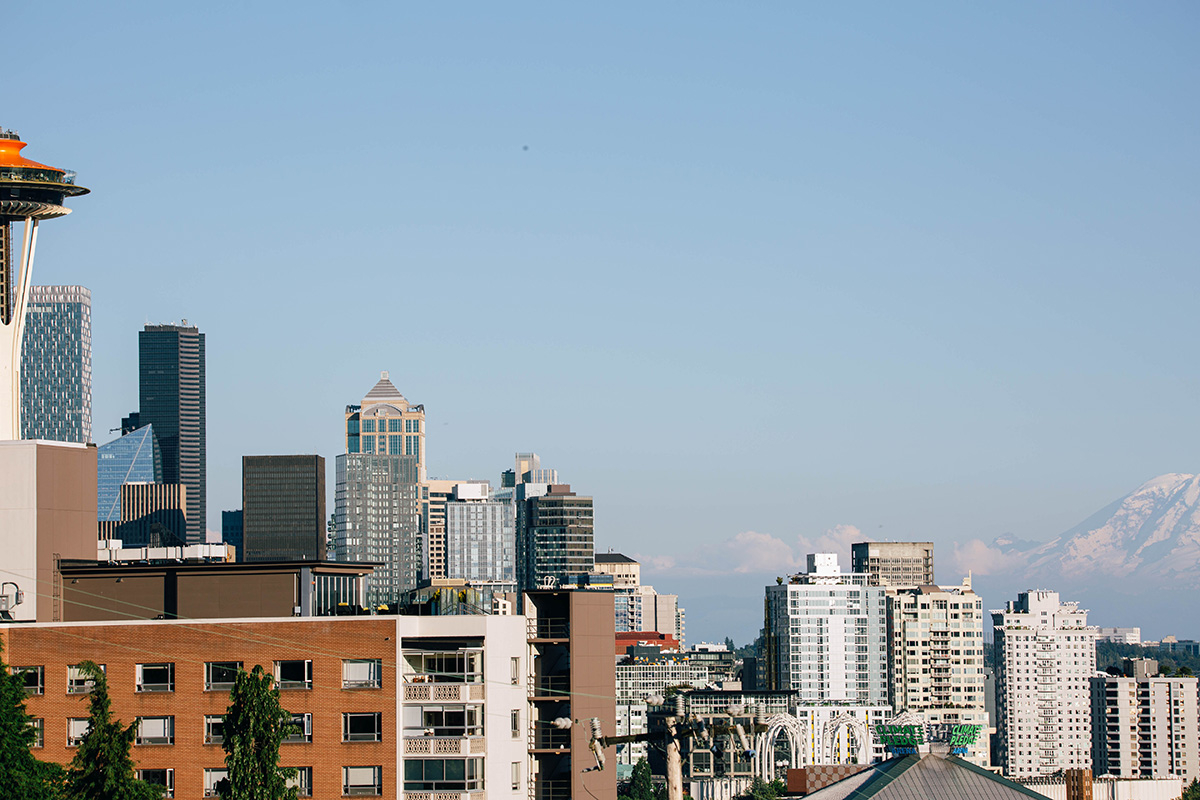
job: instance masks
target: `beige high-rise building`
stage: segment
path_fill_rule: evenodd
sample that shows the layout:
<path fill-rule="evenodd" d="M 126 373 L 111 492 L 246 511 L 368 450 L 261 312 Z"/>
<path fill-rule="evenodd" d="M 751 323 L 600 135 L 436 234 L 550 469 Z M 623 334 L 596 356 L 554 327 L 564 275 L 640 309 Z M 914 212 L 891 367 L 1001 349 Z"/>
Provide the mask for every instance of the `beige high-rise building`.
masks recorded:
<path fill-rule="evenodd" d="M 402 594 L 418 586 L 426 561 L 421 519 L 421 485 L 425 478 L 425 414 L 423 405 L 410 404 L 383 372 L 380 379 L 358 405 L 347 405 L 344 418 L 346 451 L 335 460 L 335 553 L 338 561 L 369 562 L 378 565 L 368 580 L 367 599 L 371 606 L 397 603 Z"/>
<path fill-rule="evenodd" d="M 1170 775 L 1182 777 L 1188 783 L 1200 776 L 1200 716 L 1197 705 L 1197 677 L 1158 677 L 1156 661 L 1139 659 L 1133 662 L 1132 676 L 1099 676 L 1091 679 L 1094 772 L 1098 775 L 1110 775 L 1123 778 L 1158 778 Z"/>
<path fill-rule="evenodd" d="M 917 586 L 934 584 L 934 550 L 932 542 L 862 542 L 852 544 L 852 572 L 868 574 L 871 586 Z"/>
<path fill-rule="evenodd" d="M 383 371 L 380 379 L 363 399 L 361 405 L 347 405 L 345 413 L 346 454 L 402 455 L 416 458 L 419 481 L 425 481 L 425 418 L 424 405 L 411 405 L 389 380 L 389 372 Z"/>
<path fill-rule="evenodd" d="M 889 693 L 895 713 L 913 713 L 922 723 L 980 725 L 983 745 L 972 748 L 967 759 L 986 767 L 990 760 L 986 744 L 989 720 L 985 705 L 985 681 L 982 600 L 973 592 L 969 578 L 960 586 L 928 586 L 887 589 L 889 655 Z"/>

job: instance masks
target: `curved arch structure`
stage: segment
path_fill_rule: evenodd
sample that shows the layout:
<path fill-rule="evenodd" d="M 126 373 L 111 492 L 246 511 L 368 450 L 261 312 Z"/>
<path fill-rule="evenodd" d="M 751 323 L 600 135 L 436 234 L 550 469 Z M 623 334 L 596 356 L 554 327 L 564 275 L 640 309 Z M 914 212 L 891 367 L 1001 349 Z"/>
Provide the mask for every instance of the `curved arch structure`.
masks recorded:
<path fill-rule="evenodd" d="M 851 714 L 845 713 L 840 713 L 824 724 L 821 739 L 821 755 L 825 763 L 831 764 L 836 763 L 834 755 L 836 735 L 841 728 L 848 727 L 854 737 L 857 747 L 857 763 L 866 764 L 870 762 L 870 753 L 869 749 L 870 737 L 866 723 Z"/>
<path fill-rule="evenodd" d="M 757 774 L 768 780 L 775 775 L 774 762 L 774 755 L 778 738 L 781 732 L 786 732 L 789 745 L 789 763 L 794 768 L 808 765 L 812 760 L 809 751 L 809 741 L 807 725 L 791 715 L 777 714 L 767 719 L 767 731 L 758 735 L 756 743 L 757 755 Z"/>

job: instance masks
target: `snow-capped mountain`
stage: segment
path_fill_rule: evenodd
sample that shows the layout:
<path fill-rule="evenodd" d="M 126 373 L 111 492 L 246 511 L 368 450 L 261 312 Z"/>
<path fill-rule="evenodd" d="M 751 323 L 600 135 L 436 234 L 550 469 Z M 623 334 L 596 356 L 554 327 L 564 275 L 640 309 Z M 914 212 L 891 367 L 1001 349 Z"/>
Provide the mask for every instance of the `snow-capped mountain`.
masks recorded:
<path fill-rule="evenodd" d="M 1106 578 L 1131 580 L 1145 587 L 1200 588 L 1200 475 L 1171 473 L 1154 478 L 1048 543 L 1037 545 L 1012 539 L 996 540 L 993 546 L 1002 551 L 1021 555 L 1026 576 L 1052 581 L 1087 581 L 1094 584 Z"/>

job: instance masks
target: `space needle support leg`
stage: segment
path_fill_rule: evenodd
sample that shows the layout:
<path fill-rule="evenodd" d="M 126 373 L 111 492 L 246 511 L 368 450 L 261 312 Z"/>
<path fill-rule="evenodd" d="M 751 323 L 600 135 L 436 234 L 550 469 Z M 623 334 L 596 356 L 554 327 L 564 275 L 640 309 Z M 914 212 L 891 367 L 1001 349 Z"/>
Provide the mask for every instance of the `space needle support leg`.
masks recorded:
<path fill-rule="evenodd" d="M 18 264 L 15 298 L 12 318 L 10 322 L 12 329 L 10 360 L 11 374 L 11 406 L 10 435 L 6 436 L 4 431 L 0 431 L 0 439 L 10 438 L 15 439 L 20 438 L 21 424 L 21 360 L 25 314 L 31 289 L 31 277 L 38 227 L 38 220 L 26 217 L 21 254 Z"/>

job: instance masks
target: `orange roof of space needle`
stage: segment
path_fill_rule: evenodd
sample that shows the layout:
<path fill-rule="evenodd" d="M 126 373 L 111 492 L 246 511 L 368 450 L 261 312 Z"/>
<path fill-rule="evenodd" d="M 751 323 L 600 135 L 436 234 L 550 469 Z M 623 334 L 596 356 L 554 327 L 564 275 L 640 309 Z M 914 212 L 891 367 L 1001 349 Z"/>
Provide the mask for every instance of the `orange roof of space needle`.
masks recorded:
<path fill-rule="evenodd" d="M 20 150 L 27 146 L 24 142 L 14 138 L 5 138 L 0 135 L 0 167 L 22 167 L 46 169 L 61 172 L 66 172 L 60 169 L 29 160 L 20 155 Z"/>

